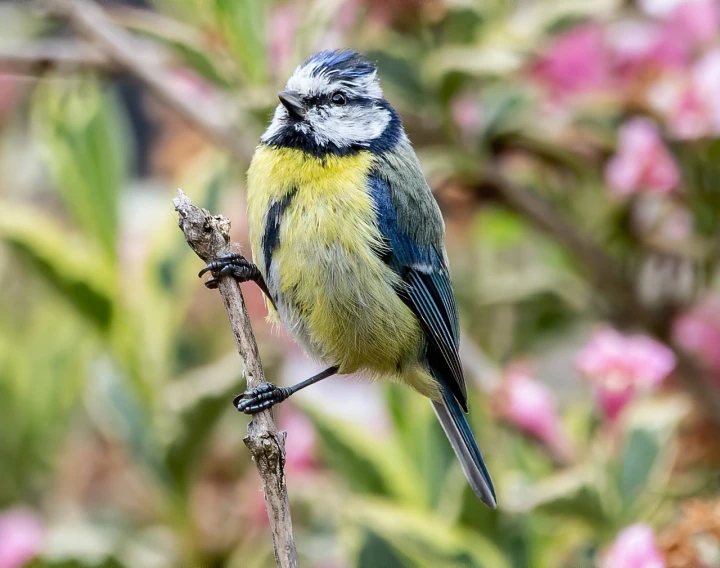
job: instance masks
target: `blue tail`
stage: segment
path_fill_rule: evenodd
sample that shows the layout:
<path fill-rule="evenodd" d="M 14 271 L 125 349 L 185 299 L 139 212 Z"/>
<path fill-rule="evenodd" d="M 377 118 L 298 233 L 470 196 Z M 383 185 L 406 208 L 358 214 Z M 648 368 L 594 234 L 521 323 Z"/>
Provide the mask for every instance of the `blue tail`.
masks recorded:
<path fill-rule="evenodd" d="M 480 500 L 494 510 L 497 506 L 496 496 L 492 481 L 467 419 L 463 411 L 455 397 L 447 388 L 443 387 L 443 402 L 432 402 L 436 414 L 461 464 L 464 473 L 470 485 Z"/>

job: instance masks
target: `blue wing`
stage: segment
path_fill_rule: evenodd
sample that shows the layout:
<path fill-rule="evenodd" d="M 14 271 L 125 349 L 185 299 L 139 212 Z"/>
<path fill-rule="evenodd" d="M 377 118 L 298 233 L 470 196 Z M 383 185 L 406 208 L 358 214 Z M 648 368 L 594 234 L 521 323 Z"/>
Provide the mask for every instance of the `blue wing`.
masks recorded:
<path fill-rule="evenodd" d="M 430 371 L 441 385 L 443 401 L 433 401 L 434 409 L 473 490 L 480 499 L 493 509 L 497 507 L 497 499 L 491 478 L 466 417 L 463 411 L 467 412 L 467 393 L 458 352 L 459 346 L 459 333 L 458 316 L 442 245 L 442 220 L 416 161 L 404 164 L 386 163 L 395 181 L 391 185 L 380 173 L 370 176 L 371 195 L 376 208 L 377 222 L 385 242 L 379 253 L 383 259 L 402 279 L 402 287 L 397 292 L 419 319 L 425 331 L 427 342 L 426 360 Z M 415 193 L 407 191 L 407 186 L 422 183 Z M 407 234 L 411 229 L 415 232 L 414 236 Z"/>
<path fill-rule="evenodd" d="M 377 221 L 386 245 L 379 253 L 382 258 L 402 279 L 404 286 L 397 293 L 419 318 L 426 333 L 428 343 L 427 352 L 427 361 L 434 374 L 452 393 L 466 412 L 467 410 L 467 392 L 459 355 L 459 330 L 458 315 L 448 270 L 442 252 L 442 243 L 419 244 L 400 227 L 390 188 L 385 180 L 375 174 L 370 181 L 371 192 L 377 213 Z"/>

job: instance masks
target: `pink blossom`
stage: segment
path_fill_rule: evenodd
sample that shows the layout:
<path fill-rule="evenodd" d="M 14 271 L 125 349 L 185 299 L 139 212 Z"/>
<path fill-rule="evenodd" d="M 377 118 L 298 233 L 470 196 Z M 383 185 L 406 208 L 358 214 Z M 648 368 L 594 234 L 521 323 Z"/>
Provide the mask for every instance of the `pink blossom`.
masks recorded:
<path fill-rule="evenodd" d="M 680 183 L 680 174 L 676 163 L 664 144 L 656 125 L 646 118 L 634 118 L 621 127 L 617 152 L 608 163 L 606 170 L 606 181 L 612 193 L 618 196 L 626 196 L 637 192 L 644 191 L 666 194 L 674 191 Z"/>
<path fill-rule="evenodd" d="M 644 21 L 623 20 L 611 25 L 607 28 L 607 44 L 612 57 L 613 72 L 621 79 L 645 79 L 649 73 L 670 69 L 683 69 L 689 64 L 690 54 L 686 43 L 680 42 L 661 24 Z"/>
<path fill-rule="evenodd" d="M 675 367 L 676 362 L 674 353 L 664 345 L 650 338 L 643 336 L 626 336 L 612 329 L 606 328 L 597 332 L 585 348 L 578 353 L 576 363 L 578 370 L 594 382 L 598 406 L 608 419 L 614 420 L 625 406 L 640 392 L 653 390 L 659 386 Z"/>
<path fill-rule="evenodd" d="M 664 34 L 669 38 L 673 38 L 676 44 L 681 45 L 685 44 L 689 47 L 696 46 L 713 40 L 717 37 L 720 14 L 718 0 L 639 0 L 640 7 L 647 14 L 657 19 L 659 24 L 665 28 Z"/>
<path fill-rule="evenodd" d="M 665 568 L 666 564 L 657 545 L 652 528 L 645 524 L 638 523 L 628 527 L 620 532 L 602 559 L 600 568 Z"/>
<path fill-rule="evenodd" d="M 507 369 L 499 397 L 500 414 L 506 420 L 522 431 L 535 438 L 545 445 L 558 457 L 566 457 L 570 450 L 570 443 L 562 428 L 553 394 L 548 387 L 532 378 L 528 368 L 521 364 L 514 364 Z"/>
<path fill-rule="evenodd" d="M 673 327 L 673 336 L 676 343 L 684 349 L 698 356 L 720 380 L 720 298 L 707 298 L 686 314 L 677 319 Z"/>
<path fill-rule="evenodd" d="M 18 508 L 3 511 L 0 515 L 0 568 L 20 568 L 38 555 L 41 549 L 44 537 L 44 530 L 40 519 L 30 511 Z"/>
<path fill-rule="evenodd" d="M 685 0 L 677 4 L 671 12 L 667 21 L 667 35 L 674 38 L 677 43 L 688 43 L 692 45 L 702 44 L 716 39 L 718 35 L 718 25 L 720 21 L 720 12 L 717 0 Z"/>
<path fill-rule="evenodd" d="M 588 24 L 574 28 L 558 37 L 548 50 L 536 60 L 530 71 L 531 76 L 541 83 L 546 85 L 555 99 L 562 99 L 569 95 L 604 89 L 610 85 L 610 81 L 607 52 L 604 42 L 604 34 L 602 28 L 595 24 Z"/>
<path fill-rule="evenodd" d="M 701 58 L 693 67 L 691 80 L 692 86 L 697 91 L 697 96 L 702 102 L 709 127 L 708 134 L 720 134 L 720 47 L 710 51 Z"/>
<path fill-rule="evenodd" d="M 482 107 L 477 96 L 469 92 L 464 92 L 454 97 L 450 104 L 451 115 L 454 122 L 458 127 L 466 139 L 471 140 L 475 138 L 481 130 L 483 123 L 483 114 Z"/>
<path fill-rule="evenodd" d="M 649 102 L 666 120 L 670 133 L 675 137 L 681 139 L 691 139 L 714 136 L 720 133 L 720 47 L 708 52 L 694 64 L 689 73 L 681 75 L 668 75 L 656 83 L 649 93 Z"/>

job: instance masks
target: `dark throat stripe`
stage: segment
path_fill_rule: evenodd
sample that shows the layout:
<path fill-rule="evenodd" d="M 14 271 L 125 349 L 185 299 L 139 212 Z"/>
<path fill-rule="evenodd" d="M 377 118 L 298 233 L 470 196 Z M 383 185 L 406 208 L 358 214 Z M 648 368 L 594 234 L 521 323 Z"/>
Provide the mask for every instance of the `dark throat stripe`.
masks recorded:
<path fill-rule="evenodd" d="M 273 201 L 267 214 L 265 227 L 261 243 L 265 266 L 266 275 L 269 274 L 272 258 L 272 254 L 279 244 L 280 228 L 284 213 L 289 206 L 297 191 L 296 189 L 292 189 L 278 201 Z"/>

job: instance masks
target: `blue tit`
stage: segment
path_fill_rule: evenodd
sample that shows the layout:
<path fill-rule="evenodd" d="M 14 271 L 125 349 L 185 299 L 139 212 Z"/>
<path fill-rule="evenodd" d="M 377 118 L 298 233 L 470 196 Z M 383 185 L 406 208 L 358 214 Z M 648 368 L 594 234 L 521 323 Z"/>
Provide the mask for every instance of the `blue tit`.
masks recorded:
<path fill-rule="evenodd" d="M 312 358 L 329 366 L 327 370 L 294 386 L 282 389 L 269 383 L 235 398 L 239 411 L 254 413 L 280 402 L 299 389 L 335 374 L 361 373 L 404 383 L 429 399 L 475 493 L 488 506 L 496 508 L 495 489 L 467 419 L 467 391 L 460 358 L 458 317 L 443 239 L 444 222 L 398 114 L 383 96 L 375 66 L 355 51 L 343 50 L 316 53 L 296 69 L 279 96 L 280 102 L 251 162 L 247 178 L 248 218 L 254 265 L 238 255 L 228 255 L 206 266 L 216 278 L 229 275 L 241 281 L 254 280 L 266 291 L 271 320 L 283 324 Z"/>

